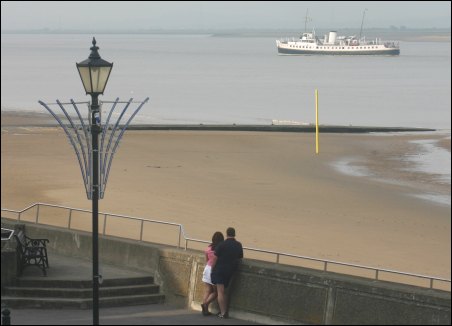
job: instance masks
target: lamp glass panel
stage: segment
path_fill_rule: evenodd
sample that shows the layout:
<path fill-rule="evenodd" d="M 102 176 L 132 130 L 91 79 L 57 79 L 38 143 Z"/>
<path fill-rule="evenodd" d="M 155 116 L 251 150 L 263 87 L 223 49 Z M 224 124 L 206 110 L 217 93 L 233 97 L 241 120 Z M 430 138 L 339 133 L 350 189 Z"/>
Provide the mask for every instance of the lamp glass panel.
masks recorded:
<path fill-rule="evenodd" d="M 79 66 L 76 68 L 78 68 L 82 81 L 83 85 L 87 94 L 92 92 L 90 75 L 89 71 L 89 67 L 83 67 Z"/>
<path fill-rule="evenodd" d="M 91 67 L 91 73 L 93 92 L 96 93 L 103 93 L 108 79 L 111 68 L 112 67 Z"/>

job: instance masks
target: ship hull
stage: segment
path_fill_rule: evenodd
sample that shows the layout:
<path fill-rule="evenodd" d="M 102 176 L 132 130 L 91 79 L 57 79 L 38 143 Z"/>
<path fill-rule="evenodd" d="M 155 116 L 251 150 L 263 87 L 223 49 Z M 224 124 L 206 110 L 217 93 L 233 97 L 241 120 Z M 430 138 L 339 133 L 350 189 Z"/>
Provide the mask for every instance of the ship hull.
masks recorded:
<path fill-rule="evenodd" d="M 349 51 L 331 51 L 311 50 L 295 49 L 280 47 L 278 47 L 278 54 L 285 55 L 400 55 L 400 49 L 396 48 L 392 49 L 378 50 L 371 50 L 361 51 L 357 50 Z"/>

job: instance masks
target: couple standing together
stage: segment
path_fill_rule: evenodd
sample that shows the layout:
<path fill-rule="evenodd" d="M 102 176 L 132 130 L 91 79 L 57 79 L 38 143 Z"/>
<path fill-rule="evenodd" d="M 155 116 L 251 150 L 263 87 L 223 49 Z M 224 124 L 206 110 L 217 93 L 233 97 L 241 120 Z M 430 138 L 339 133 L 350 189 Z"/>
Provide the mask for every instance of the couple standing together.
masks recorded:
<path fill-rule="evenodd" d="M 241 258 L 243 258 L 243 249 L 241 243 L 235 240 L 235 228 L 229 227 L 226 232 L 227 237 L 225 241 L 222 232 L 215 232 L 212 238 L 212 243 L 206 248 L 205 252 L 207 263 L 204 270 L 202 280 L 205 284 L 205 290 L 202 306 L 202 312 L 204 316 L 210 315 L 209 308 L 209 304 L 217 298 L 220 311 L 217 316 L 220 318 L 227 318 L 228 300 L 226 296 L 225 290 L 230 283 L 232 277 L 237 268 Z"/>

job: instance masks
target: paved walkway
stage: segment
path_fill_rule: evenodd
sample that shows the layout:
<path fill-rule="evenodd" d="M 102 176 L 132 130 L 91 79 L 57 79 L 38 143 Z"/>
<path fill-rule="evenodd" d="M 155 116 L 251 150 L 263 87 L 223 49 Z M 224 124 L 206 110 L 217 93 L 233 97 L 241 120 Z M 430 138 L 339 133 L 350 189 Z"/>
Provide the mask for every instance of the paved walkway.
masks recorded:
<path fill-rule="evenodd" d="M 84 280 L 88 281 L 92 280 L 92 262 L 88 260 L 69 257 L 49 252 L 48 256 L 50 269 L 47 269 L 47 279 L 56 280 L 74 280 L 79 281 Z M 145 272 L 136 271 L 105 264 L 101 261 L 99 261 L 99 271 L 103 278 L 104 279 L 122 278 L 148 276 L 153 276 Z M 24 270 L 21 278 L 28 279 L 43 279 L 42 273 L 38 267 L 34 266 L 27 266 Z"/>
<path fill-rule="evenodd" d="M 164 304 L 149 305 L 107 308 L 101 308 L 99 312 L 100 320 L 100 324 L 109 325 L 257 325 L 257 324 L 241 320 L 231 318 L 227 319 L 220 319 L 215 316 L 203 317 L 201 313 L 191 310 L 177 308 Z M 60 310 L 30 309 L 11 309 L 11 325 L 88 325 L 92 324 L 92 310 L 74 310 L 64 309 Z"/>
<path fill-rule="evenodd" d="M 149 305 L 128 306 L 109 308 L 99 308 L 100 324 L 109 325 L 253 325 L 254 323 L 236 319 L 220 319 L 215 316 L 202 316 L 201 312 L 177 307 L 167 304 L 153 304 Z M 91 310 L 59 309 L 11 309 L 11 325 L 91 325 L 93 320 Z M 46 279 L 81 280 L 92 280 L 92 264 L 89 260 L 75 259 L 49 252 L 49 266 Z M 124 278 L 136 276 L 151 276 L 146 273 L 122 269 L 100 262 L 99 268 L 104 279 L 115 278 Z M 43 279 L 42 272 L 35 265 L 25 268 L 23 278 L 28 279 Z"/>

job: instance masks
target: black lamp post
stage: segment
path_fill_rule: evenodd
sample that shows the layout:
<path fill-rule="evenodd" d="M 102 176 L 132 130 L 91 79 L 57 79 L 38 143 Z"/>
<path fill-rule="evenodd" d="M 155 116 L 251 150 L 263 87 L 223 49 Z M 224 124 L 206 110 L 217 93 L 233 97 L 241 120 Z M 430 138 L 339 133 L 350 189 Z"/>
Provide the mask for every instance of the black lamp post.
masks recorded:
<path fill-rule="evenodd" d="M 99 325 L 99 286 L 101 277 L 99 273 L 98 262 L 98 202 L 104 195 L 113 158 L 125 131 L 137 113 L 149 99 L 149 97 L 140 102 L 134 102 L 132 97 L 126 102 L 117 99 L 113 102 L 107 118 L 102 126 L 100 107 L 98 97 L 104 92 L 113 64 L 101 59 L 94 37 L 91 53 L 88 59 L 76 64 L 87 95 L 91 95 L 92 99 L 89 109 L 88 125 L 82 117 L 75 101 L 71 99 L 69 103 L 63 103 L 58 100 L 54 103 L 38 102 L 52 115 L 62 128 L 75 152 L 79 165 L 88 199 L 92 200 L 92 233 L 93 279 L 93 325 Z M 123 120 L 128 109 L 132 108 L 134 103 L 140 103 L 127 120 Z M 50 106 L 56 104 L 63 114 L 58 115 Z M 119 115 L 112 115 L 116 107 L 121 110 Z M 68 110 L 74 110 L 76 115 L 71 117 Z M 109 102 L 103 100 L 103 104 Z M 121 109 L 122 104 L 126 106 Z"/>
<path fill-rule="evenodd" d="M 90 126 L 92 138 L 92 207 L 92 232 L 93 278 L 93 325 L 99 325 L 99 292 L 98 249 L 98 211 L 99 189 L 99 144 L 98 137 L 101 130 L 101 121 L 100 108 L 98 100 L 98 96 L 104 92 L 113 64 L 102 59 L 99 54 L 95 38 L 93 38 L 91 50 L 91 53 L 88 59 L 76 64 L 78 70 L 84 87 L 87 94 L 91 95 L 92 101 L 89 112 L 90 116 Z"/>

